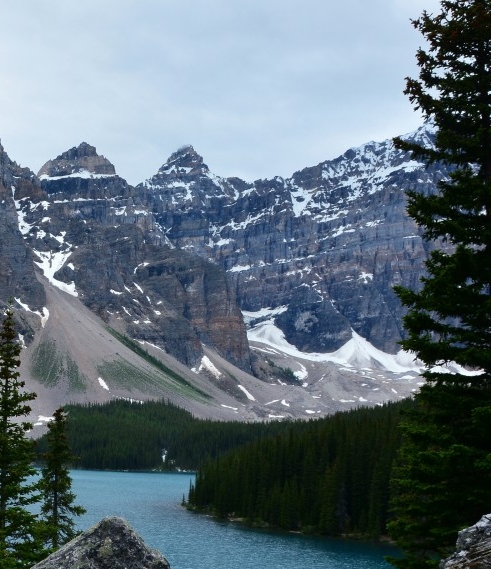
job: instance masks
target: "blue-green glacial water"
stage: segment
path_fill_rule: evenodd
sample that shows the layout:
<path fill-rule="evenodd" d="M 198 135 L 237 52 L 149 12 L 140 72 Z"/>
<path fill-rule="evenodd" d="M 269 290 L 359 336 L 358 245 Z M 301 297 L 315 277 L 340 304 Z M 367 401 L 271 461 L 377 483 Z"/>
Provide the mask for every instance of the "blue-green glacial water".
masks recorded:
<path fill-rule="evenodd" d="M 192 513 L 181 507 L 182 496 L 187 494 L 193 475 L 180 473 L 176 474 L 115 472 L 72 470 L 73 489 L 77 496 L 76 503 L 88 509 L 85 515 L 77 519 L 77 526 L 84 531 L 106 516 L 119 516 L 125 518 L 142 537 L 148 545 L 161 551 L 168 560 L 172 569 L 285 569 L 289 567 L 301 569 L 389 569 L 390 565 L 384 561 L 384 555 L 395 553 L 392 547 L 354 541 L 335 540 L 260 530 L 253 530 L 232 522 L 219 522 L 207 516 Z"/>

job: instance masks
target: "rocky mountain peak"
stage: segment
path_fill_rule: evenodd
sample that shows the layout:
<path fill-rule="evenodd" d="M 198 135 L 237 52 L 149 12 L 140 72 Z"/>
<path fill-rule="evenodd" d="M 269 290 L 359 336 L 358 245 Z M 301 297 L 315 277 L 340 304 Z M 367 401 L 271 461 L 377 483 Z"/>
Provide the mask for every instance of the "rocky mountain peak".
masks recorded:
<path fill-rule="evenodd" d="M 78 147 L 74 147 L 63 153 L 54 159 L 47 162 L 43 165 L 38 174 L 41 179 L 66 176 L 112 176 L 116 175 L 115 169 L 112 163 L 103 156 L 98 154 L 95 147 L 83 141 Z"/>
<path fill-rule="evenodd" d="M 155 175 L 134 187 L 114 173 L 114 167 L 86 142 L 47 162 L 40 171 L 41 179 L 11 162 L 0 147 L 0 294 L 0 298 L 14 297 L 33 320 L 30 361 L 41 361 L 40 337 L 62 339 L 66 347 L 51 369 L 73 402 L 80 375 L 73 376 L 67 354 L 75 353 L 84 377 L 79 381 L 99 398 L 128 395 L 134 386 L 143 397 L 171 393 L 180 403 L 185 396 L 181 385 L 171 385 L 161 368 L 135 376 L 132 360 L 138 354 L 129 347 L 123 374 L 114 338 L 106 327 L 151 349 L 153 354 L 178 367 L 193 386 L 219 394 L 220 405 L 212 413 L 232 412 L 257 417 L 301 416 L 345 408 L 345 404 L 373 403 L 405 395 L 417 381 L 397 362 L 404 312 L 394 292 L 394 284 L 417 289 L 430 248 L 407 212 L 406 189 L 431 194 L 450 173 L 444 164 L 426 165 L 388 141 L 366 143 L 336 158 L 296 172 L 291 178 L 276 177 L 248 183 L 237 178 L 223 178 L 210 171 L 200 155 L 189 145 L 177 149 Z M 58 308 L 63 298 L 78 310 L 88 308 L 107 337 L 101 349 L 93 332 L 87 333 L 96 352 L 87 363 L 85 343 L 77 341 L 77 335 L 86 335 L 82 322 Z M 276 412 L 255 399 L 253 384 L 261 394 L 272 379 L 292 380 L 280 370 L 291 370 L 302 384 L 293 396 L 296 406 L 283 399 L 287 394 L 260 396 L 261 400 L 279 403 Z M 409 377 L 404 388 L 380 380 L 379 367 Z M 427 125 L 405 136 L 431 144 L 434 133 Z M 32 382 L 45 382 L 45 373 L 27 366 Z M 230 369 L 228 376 L 217 367 Z M 76 321 L 77 333 L 70 332 Z"/>
<path fill-rule="evenodd" d="M 211 208 L 211 199 L 225 200 L 238 195 L 233 183 L 212 173 L 204 162 L 202 156 L 198 154 L 191 145 L 185 145 L 174 152 L 158 171 L 155 175 L 136 187 L 137 191 L 149 191 L 156 201 L 152 206 L 156 212 L 163 208 L 167 211 L 178 207 L 182 210 L 183 206 L 202 210 Z M 242 181 L 242 186 L 246 185 Z"/>
<path fill-rule="evenodd" d="M 177 177 L 187 174 L 205 173 L 209 171 L 208 167 L 204 162 L 202 156 L 198 154 L 192 145 L 186 145 L 181 147 L 171 155 L 164 165 L 159 169 L 159 174 L 164 175 L 173 175 Z"/>

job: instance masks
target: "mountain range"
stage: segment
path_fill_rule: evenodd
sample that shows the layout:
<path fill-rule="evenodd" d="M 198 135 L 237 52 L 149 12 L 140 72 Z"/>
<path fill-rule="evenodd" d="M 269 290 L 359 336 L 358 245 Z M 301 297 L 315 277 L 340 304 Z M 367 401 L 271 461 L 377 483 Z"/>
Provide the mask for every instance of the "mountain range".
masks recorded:
<path fill-rule="evenodd" d="M 137 400 L 164 397 L 192 411 L 197 416 L 246 420 L 318 416 L 362 404 L 372 405 L 411 394 L 418 386 L 420 368 L 410 355 L 402 353 L 397 345 L 403 336 L 403 309 L 392 288 L 397 284 L 418 288 L 430 247 L 406 211 L 406 189 L 434 193 L 438 182 L 449 175 L 441 163 L 426 167 L 388 140 L 347 150 L 342 156 L 302 170 L 286 179 L 279 177 L 251 182 L 214 175 L 192 145 L 177 149 L 154 175 L 134 187 L 121 178 L 110 161 L 85 142 L 46 162 L 37 174 L 11 160 L 0 144 L 0 300 L 14 299 L 23 350 L 21 372 L 28 386 L 38 394 L 32 414 L 40 424 L 58 405 L 68 402 L 102 402 L 118 396 Z M 427 124 L 405 137 L 427 146 L 434 143 L 434 128 Z"/>

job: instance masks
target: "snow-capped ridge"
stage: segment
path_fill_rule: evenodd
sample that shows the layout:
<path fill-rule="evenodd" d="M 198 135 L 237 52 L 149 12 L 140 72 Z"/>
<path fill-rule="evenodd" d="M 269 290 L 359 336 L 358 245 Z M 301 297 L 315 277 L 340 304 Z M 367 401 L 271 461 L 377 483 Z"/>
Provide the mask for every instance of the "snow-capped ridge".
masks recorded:
<path fill-rule="evenodd" d="M 437 127 L 432 120 L 427 120 L 418 128 L 414 131 L 402 135 L 399 137 L 403 140 L 417 144 L 425 148 L 431 149 L 435 149 L 435 139 L 437 131 Z"/>
<path fill-rule="evenodd" d="M 42 173 L 39 177 L 40 180 L 48 180 L 68 178 L 96 179 L 107 178 L 112 178 L 117 174 L 97 174 L 93 173 L 86 169 L 81 168 L 68 174 L 53 175 L 43 174 Z"/>

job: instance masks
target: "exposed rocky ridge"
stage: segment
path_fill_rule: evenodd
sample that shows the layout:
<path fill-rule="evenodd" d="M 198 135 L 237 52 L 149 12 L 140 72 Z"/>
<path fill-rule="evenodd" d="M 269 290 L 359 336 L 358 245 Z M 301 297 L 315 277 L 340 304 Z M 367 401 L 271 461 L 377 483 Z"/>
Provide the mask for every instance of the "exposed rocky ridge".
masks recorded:
<path fill-rule="evenodd" d="M 413 288 L 418 286 L 428 250 L 420 231 L 406 213 L 405 190 L 409 188 L 424 192 L 434 192 L 436 182 L 448 175 L 440 165 L 429 169 L 406 153 L 396 150 L 390 140 L 348 150 L 343 156 L 296 173 L 289 179 L 259 180 L 250 184 L 235 178 L 224 179 L 212 174 L 192 147 L 185 147 L 171 156 L 156 175 L 137 187 L 143 199 L 172 243 L 213 261 L 226 270 L 235 284 L 240 309 L 253 312 L 265 308 L 287 307 L 287 313 L 276 321 L 289 342 L 304 350 L 324 352 L 333 351 L 342 345 L 354 330 L 377 347 L 389 352 L 395 352 L 402 335 L 402 308 L 393 291 L 393 285 L 400 284 Z M 433 144 L 432 126 L 426 125 L 408 137 L 427 145 Z"/>
<path fill-rule="evenodd" d="M 487 569 L 491 568 L 491 514 L 486 514 L 476 524 L 459 532 L 456 544 L 456 552 L 451 556 L 440 563 L 440 569 Z"/>
<path fill-rule="evenodd" d="M 39 182 L 33 173 L 26 168 L 22 168 L 10 160 L 0 143 L 0 295 L 0 306 L 4 306 L 11 299 L 20 299 L 30 307 L 32 311 L 41 313 L 46 301 L 44 289 L 35 276 L 32 252 L 24 240 L 19 226 L 19 222 L 14 201 L 14 194 L 18 196 L 41 196 Z M 28 313 L 24 313 L 20 323 L 20 333 L 28 340 L 33 338 L 36 317 L 31 319 Z"/>
<path fill-rule="evenodd" d="M 83 533 L 38 564 L 34 565 L 32 569 L 167 569 L 171 569 L 169 563 L 160 552 L 150 549 L 136 532 L 121 518 L 109 517 L 102 520 L 92 528 Z"/>

